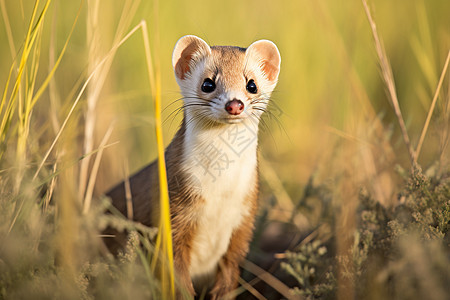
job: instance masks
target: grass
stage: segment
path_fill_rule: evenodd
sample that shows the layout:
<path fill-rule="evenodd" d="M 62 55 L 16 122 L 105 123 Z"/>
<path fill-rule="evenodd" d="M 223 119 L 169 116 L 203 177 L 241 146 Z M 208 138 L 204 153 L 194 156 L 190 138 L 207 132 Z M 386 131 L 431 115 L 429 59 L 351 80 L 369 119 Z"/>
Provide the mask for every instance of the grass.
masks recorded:
<path fill-rule="evenodd" d="M 245 46 L 258 39 L 269 38 L 279 46 L 283 60 L 279 85 L 273 95 L 273 114 L 277 119 L 266 118 L 259 137 L 260 149 L 261 193 L 257 227 L 248 260 L 244 262 L 240 288 L 236 292 L 241 298 L 274 299 L 281 297 L 292 299 L 408 299 L 415 298 L 446 299 L 449 261 L 450 95 L 449 91 L 450 25 L 446 13 L 450 7 L 445 2 L 418 0 L 412 5 L 379 1 L 345 3 L 300 1 L 283 4 L 230 1 L 209 7 L 199 1 L 168 3 L 133 1 L 107 3 L 100 1 L 75 2 L 26 0 L 11 2 L 0 0 L 1 15 L 0 40 L 4 46 L 0 51 L 0 86 L 3 90 L 0 109 L 0 298 L 173 298 L 174 284 L 168 205 L 161 205 L 162 216 L 159 233 L 114 215 L 105 216 L 103 212 L 108 203 L 101 195 L 110 186 L 157 157 L 161 178 L 165 178 L 163 150 L 176 130 L 178 106 L 170 104 L 179 97 L 170 62 L 172 48 L 179 37 L 185 34 L 197 34 L 212 44 L 229 44 Z M 108 256 L 100 240 L 100 232 L 108 225 L 133 231 L 127 249 L 115 260 Z M 162 193 L 162 204 L 167 204 L 167 193 Z M 168 190 L 161 179 L 161 191 Z M 150 244 L 148 240 L 156 240 L 156 248 Z"/>

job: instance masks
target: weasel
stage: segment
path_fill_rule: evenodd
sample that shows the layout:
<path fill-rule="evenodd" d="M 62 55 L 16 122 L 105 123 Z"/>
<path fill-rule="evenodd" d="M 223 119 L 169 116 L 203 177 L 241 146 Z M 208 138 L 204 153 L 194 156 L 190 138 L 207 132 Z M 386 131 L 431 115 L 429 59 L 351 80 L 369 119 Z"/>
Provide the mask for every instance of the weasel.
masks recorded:
<path fill-rule="evenodd" d="M 247 48 L 228 46 L 210 46 L 199 37 L 188 35 L 179 39 L 174 48 L 172 59 L 175 76 L 183 97 L 184 118 L 178 131 L 165 151 L 168 181 L 173 239 L 174 263 L 178 282 L 193 296 L 204 288 L 208 289 L 211 299 L 219 299 L 237 287 L 239 274 L 239 264 L 247 254 L 252 235 L 257 207 L 258 183 L 257 137 L 259 120 L 267 107 L 270 96 L 277 83 L 281 60 L 279 52 L 275 44 L 267 40 L 256 41 Z M 159 187 L 157 165 L 155 161 L 129 178 L 133 209 L 133 219 L 147 226 L 157 226 L 159 218 Z M 126 216 L 127 212 L 125 183 L 121 182 L 107 193 L 114 206 Z M 120 243 L 120 239 L 106 241 L 112 249 Z"/>

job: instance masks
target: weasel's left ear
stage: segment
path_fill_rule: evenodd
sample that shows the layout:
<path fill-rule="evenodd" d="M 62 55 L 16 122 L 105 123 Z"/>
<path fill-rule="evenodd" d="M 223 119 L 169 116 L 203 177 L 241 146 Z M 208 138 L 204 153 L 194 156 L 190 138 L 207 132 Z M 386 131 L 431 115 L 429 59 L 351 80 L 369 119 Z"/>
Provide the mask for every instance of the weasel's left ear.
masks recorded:
<path fill-rule="evenodd" d="M 260 40 L 251 44 L 246 50 L 246 55 L 254 58 L 260 63 L 260 67 L 263 72 L 268 80 L 273 82 L 277 81 L 280 70 L 281 57 L 277 47 L 274 43 L 268 40 Z"/>
<path fill-rule="evenodd" d="M 185 78 L 186 74 L 190 72 L 193 65 L 201 57 L 206 55 L 211 54 L 211 50 L 209 46 L 205 41 L 198 37 L 193 35 L 186 35 L 179 39 L 174 48 L 172 58 L 172 62 L 175 73 L 178 78 L 182 80 Z"/>

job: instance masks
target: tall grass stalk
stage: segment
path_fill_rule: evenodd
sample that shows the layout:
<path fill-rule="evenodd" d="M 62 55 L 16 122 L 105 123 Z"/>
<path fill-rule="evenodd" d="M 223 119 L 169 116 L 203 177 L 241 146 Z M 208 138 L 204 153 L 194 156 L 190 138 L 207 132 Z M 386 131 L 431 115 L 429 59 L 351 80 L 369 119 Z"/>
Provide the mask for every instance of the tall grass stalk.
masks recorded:
<path fill-rule="evenodd" d="M 439 94 L 440 93 L 443 81 L 447 72 L 448 67 L 450 59 L 450 51 L 449 51 L 442 71 L 432 102 L 428 112 L 426 120 L 416 148 L 415 153 L 415 162 L 417 163 L 418 158 L 420 154 L 422 147 L 431 119 Z"/>
<path fill-rule="evenodd" d="M 157 265 L 161 265 L 159 271 L 162 287 L 162 294 L 165 299 L 175 299 L 175 285 L 174 266 L 171 223 L 168 186 L 164 151 L 164 147 L 162 131 L 161 100 L 161 84 L 159 63 L 156 64 L 156 73 L 152 63 L 150 44 L 148 37 L 147 25 L 145 21 L 141 21 L 142 31 L 149 79 L 152 90 L 152 96 L 154 100 L 155 110 L 155 125 L 157 146 L 158 158 L 158 164 L 160 196 L 160 214 L 159 229 L 156 241 L 155 252 L 152 263 L 152 269 L 155 270 Z M 163 257 L 158 257 L 161 252 Z M 155 8 L 155 17 L 157 11 Z M 159 53 L 157 49 L 156 53 Z"/>
<path fill-rule="evenodd" d="M 274 289 L 278 292 L 285 298 L 289 300 L 304 300 L 303 296 L 298 295 L 294 295 L 286 284 L 282 282 L 277 278 L 257 265 L 248 260 L 246 260 L 242 263 L 242 267 L 246 270 L 257 276 L 257 278 L 265 282 Z"/>
<path fill-rule="evenodd" d="M 94 145 L 94 135 L 97 111 L 96 110 L 98 100 L 112 65 L 117 49 L 115 48 L 93 77 L 88 87 L 87 98 L 87 107 L 84 131 L 84 154 L 92 152 Z M 94 70 L 101 59 L 101 50 L 99 45 L 101 45 L 101 36 L 99 18 L 100 5 L 101 1 L 88 1 L 88 12 L 87 37 L 89 48 L 89 71 Z M 124 5 L 123 10 L 115 35 L 113 45 L 119 42 L 121 38 L 129 27 L 133 17 L 137 11 L 140 1 L 133 1 L 127 0 Z M 81 162 L 80 171 L 80 186 L 79 191 L 80 199 L 84 199 L 88 181 L 88 175 L 90 163 L 90 156 L 88 156 Z"/>
<path fill-rule="evenodd" d="M 64 133 L 65 137 L 64 142 L 59 145 L 58 153 L 61 153 L 61 171 L 58 177 L 58 184 L 56 205 L 57 213 L 56 252 L 62 268 L 63 282 L 71 286 L 75 286 L 76 279 L 79 273 L 82 260 L 79 251 L 83 248 L 76 242 L 80 241 L 80 234 L 81 229 L 80 224 L 81 218 L 80 218 L 77 192 L 77 186 L 75 178 L 76 171 L 76 167 L 70 163 L 76 156 L 74 139 L 72 137 L 76 135 L 75 129 L 76 127 L 71 124 Z"/>
<path fill-rule="evenodd" d="M 9 97 L 7 97 L 10 83 L 12 79 L 14 68 L 15 70 L 16 60 L 13 60 L 9 73 L 0 105 L 1 122 L 0 125 L 0 160 L 7 148 L 7 136 L 13 118 L 17 103 L 18 100 L 19 102 L 18 110 L 19 109 L 21 119 L 19 124 L 22 124 L 20 134 L 26 134 L 23 127 L 29 124 L 27 120 L 34 102 L 29 98 L 23 105 L 19 96 L 19 92 L 22 82 L 22 78 L 26 73 L 30 55 L 35 48 L 34 56 L 35 60 L 39 50 L 36 46 L 35 42 L 40 40 L 40 35 L 46 14 L 48 10 L 51 0 L 47 0 L 41 12 L 38 17 L 38 12 L 39 0 L 37 0 L 33 9 L 26 36 L 22 49 L 22 54 L 18 63 L 19 65 L 13 88 Z M 27 138 L 23 136 L 19 136 L 20 141 L 18 146 L 18 150 L 22 151 L 23 147 L 19 147 Z M 37 71 L 36 61 L 30 66 Z M 35 75 L 32 80 L 30 86 L 34 86 Z"/>
<path fill-rule="evenodd" d="M 388 95 L 392 105 L 400 127 L 402 134 L 403 140 L 407 149 L 409 154 L 412 167 L 414 167 L 416 163 L 416 154 L 411 144 L 409 136 L 407 130 L 398 101 L 394 78 L 392 72 L 392 70 L 387 58 L 386 52 L 377 32 L 377 27 L 375 22 L 373 18 L 369 7 L 366 0 L 361 0 L 363 4 L 372 32 L 381 69 L 383 79 L 388 91 Z"/>
<path fill-rule="evenodd" d="M 359 133 L 342 130 L 329 126 L 328 130 L 335 135 L 346 140 L 358 143 L 364 147 L 366 154 L 365 167 L 368 174 L 368 181 L 376 199 L 384 205 L 389 206 L 395 201 L 393 196 L 394 191 L 391 187 L 386 185 L 386 182 L 393 182 L 395 175 L 391 172 L 380 173 L 376 170 L 383 169 L 394 162 L 395 158 L 394 150 L 386 136 L 386 130 L 381 119 L 373 105 L 369 95 L 361 79 L 361 75 L 348 50 L 346 40 L 333 17 L 333 14 L 327 6 L 321 2 L 314 2 L 313 4 L 316 8 L 320 17 L 322 17 L 322 21 L 326 26 L 326 30 L 330 32 L 330 38 L 333 46 L 343 64 L 350 86 L 351 98 L 357 101 L 352 107 L 358 107 L 358 113 L 349 114 L 349 118 L 361 114 L 362 120 L 369 120 L 370 124 L 364 124 L 370 128 L 370 132 Z M 384 160 L 379 160 L 381 152 Z M 374 163 L 367 164 L 370 159 Z M 332 157 L 327 158 L 332 160 Z M 326 172 L 329 172 L 328 167 Z"/>
<path fill-rule="evenodd" d="M 49 107 L 50 114 L 49 118 L 51 121 L 51 125 L 53 129 L 54 133 L 56 133 L 60 126 L 58 115 L 58 113 L 60 110 L 60 98 L 58 92 L 58 86 L 54 75 L 49 82 L 49 93 L 50 109 Z M 49 58 L 49 67 L 48 65 L 49 72 L 54 68 L 56 61 L 56 44 L 57 26 L 58 14 L 54 13 L 52 20 L 48 54 Z M 54 12 L 59 5 L 54 5 Z"/>
<path fill-rule="evenodd" d="M 16 55 L 16 51 L 10 23 L 9 18 L 7 13 L 5 4 L 5 0 L 0 0 L 0 8 L 2 12 L 2 16 L 4 21 L 6 31 L 8 40 L 8 44 L 10 48 L 11 57 L 13 60 Z"/>
<path fill-rule="evenodd" d="M 99 146 L 98 151 L 95 158 L 92 170 L 90 175 L 83 206 L 83 214 L 87 214 L 90 208 L 94 190 L 96 180 L 103 152 L 108 141 L 112 133 L 115 124 L 111 124 L 103 138 Z M 90 155 L 86 156 L 90 158 Z"/>
<path fill-rule="evenodd" d="M 60 53 L 58 58 L 42 83 L 35 93 L 34 91 L 39 67 L 41 34 L 46 14 L 51 1 L 48 0 L 37 20 L 36 25 L 32 26 L 36 17 L 36 11 L 40 1 L 36 1 L 26 38 L 24 43 L 22 56 L 19 65 L 19 70 L 14 87 L 9 100 L 7 108 L 3 116 L 0 130 L 2 137 L 1 144 L 0 159 L 6 147 L 6 135 L 13 116 L 14 105 L 18 96 L 18 90 L 21 84 L 22 73 L 25 71 L 25 77 L 26 84 L 25 99 L 18 99 L 18 133 L 16 157 L 17 162 L 21 165 L 20 161 L 25 162 L 26 154 L 26 145 L 28 138 L 31 117 L 34 107 L 48 86 L 54 75 L 64 55 L 71 37 L 73 33 L 81 11 L 82 4 L 73 22 L 71 30 Z M 8 78 L 0 108 L 0 112 L 3 110 L 10 80 L 15 63 L 13 62 Z M 29 73 L 26 67 L 31 53 L 33 59 L 30 63 L 30 69 Z"/>
<path fill-rule="evenodd" d="M 19 172 L 17 172 L 16 189 L 18 189 L 21 181 L 23 169 L 26 161 L 26 149 L 29 132 L 29 128 L 32 109 L 32 102 L 33 94 L 37 79 L 37 75 L 39 68 L 42 33 L 42 26 L 40 26 L 37 31 L 36 44 L 31 54 L 31 58 L 30 67 L 25 69 L 25 79 L 26 85 L 24 95 L 18 95 L 18 117 L 16 157 L 15 161 L 19 168 Z"/>
<path fill-rule="evenodd" d="M 44 3 L 42 10 L 38 16 L 39 1 L 36 1 L 33 10 L 28 27 L 27 34 L 22 49 L 22 55 L 19 62 L 19 66 L 15 80 L 14 86 L 9 98 L 5 111 L 3 111 L 8 92 L 9 84 L 12 78 L 14 68 L 16 64 L 16 60 L 13 61 L 7 80 L 0 108 L 1 118 L 1 123 L 0 160 L 6 150 L 10 138 L 15 137 L 17 144 L 15 154 L 15 159 L 13 167 L 16 168 L 15 178 L 13 186 L 14 194 L 20 194 L 20 189 L 23 182 L 27 160 L 28 141 L 30 130 L 31 118 L 35 104 L 43 93 L 54 74 L 64 54 L 73 31 L 80 12 L 79 11 L 70 33 L 60 54 L 58 59 L 49 73 L 36 92 L 34 92 L 37 82 L 37 77 L 41 53 L 41 48 L 42 34 L 44 23 L 51 1 L 49 0 Z M 8 234 L 11 232 L 23 210 L 25 200 L 15 201 L 16 208 L 9 227 Z M 16 136 L 12 136 L 9 132 L 11 124 L 16 132 Z M 17 119 L 14 119 L 14 110 L 18 111 Z M 26 91 L 21 93 L 21 88 Z M 14 42 L 11 37 L 10 43 Z M 7 15 L 6 10 L 3 14 Z M 1 9 L 4 10 L 3 4 Z"/>

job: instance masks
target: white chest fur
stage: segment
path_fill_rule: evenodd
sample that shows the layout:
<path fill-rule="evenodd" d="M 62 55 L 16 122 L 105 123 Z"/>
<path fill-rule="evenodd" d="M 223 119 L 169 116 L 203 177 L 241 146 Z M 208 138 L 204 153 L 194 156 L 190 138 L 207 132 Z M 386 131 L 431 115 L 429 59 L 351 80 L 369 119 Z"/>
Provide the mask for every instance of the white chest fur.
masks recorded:
<path fill-rule="evenodd" d="M 200 131 L 187 128 L 185 140 L 184 162 L 185 170 L 192 178 L 192 183 L 205 201 L 196 213 L 197 228 L 192 245 L 189 271 L 192 278 L 203 276 L 215 271 L 219 261 L 227 250 L 233 230 L 239 226 L 245 216 L 249 214 L 249 205 L 244 201 L 252 190 L 255 181 L 257 161 L 256 153 L 257 143 L 257 131 L 254 124 L 244 122 L 237 124 L 231 124 L 218 129 L 211 129 Z"/>

